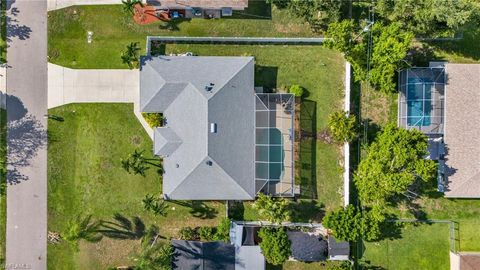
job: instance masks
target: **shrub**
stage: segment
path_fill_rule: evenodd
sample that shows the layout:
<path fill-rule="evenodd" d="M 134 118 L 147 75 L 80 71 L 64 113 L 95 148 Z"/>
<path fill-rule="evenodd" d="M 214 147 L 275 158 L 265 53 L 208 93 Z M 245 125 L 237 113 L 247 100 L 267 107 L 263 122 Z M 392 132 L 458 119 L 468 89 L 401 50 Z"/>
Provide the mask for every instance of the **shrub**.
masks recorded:
<path fill-rule="evenodd" d="M 162 126 L 163 122 L 163 114 L 159 113 L 142 113 L 142 115 L 143 117 L 150 127 L 158 127 Z"/>
<path fill-rule="evenodd" d="M 202 241 L 207 241 L 207 242 L 215 240 L 216 236 L 215 228 L 211 227 L 199 227 L 198 229 L 198 233 Z"/>
<path fill-rule="evenodd" d="M 224 218 L 217 227 L 216 229 L 215 240 L 226 242 L 229 242 L 230 238 L 229 236 L 230 228 L 230 219 L 226 218 Z"/>
<path fill-rule="evenodd" d="M 193 228 L 187 226 L 182 228 L 179 233 L 179 238 L 182 240 L 186 240 L 190 241 L 194 240 L 198 240 L 199 238 L 198 232 Z"/>
<path fill-rule="evenodd" d="M 257 199 L 253 205 L 254 209 L 258 210 L 260 215 L 265 219 L 270 222 L 275 223 L 280 223 L 286 221 L 290 219 L 291 211 L 289 207 L 290 203 L 286 200 L 282 198 L 272 198 L 271 196 L 260 193 Z"/>
<path fill-rule="evenodd" d="M 352 115 L 347 116 L 347 112 L 342 111 L 338 111 L 329 115 L 328 124 L 329 129 L 330 133 L 334 139 L 336 141 L 340 143 L 353 141 L 354 139 L 358 137 L 358 133 L 356 121 L 356 116 Z"/>
<path fill-rule="evenodd" d="M 284 263 L 288 258 L 291 254 L 291 248 L 290 250 L 291 243 L 284 228 L 263 227 L 259 231 L 259 237 L 261 238 L 260 247 L 265 258 L 268 263 L 275 265 L 280 265 Z"/>
<path fill-rule="evenodd" d="M 304 94 L 304 88 L 298 85 L 292 85 L 289 89 L 289 93 L 293 94 L 296 98 L 297 97 L 301 98 Z"/>

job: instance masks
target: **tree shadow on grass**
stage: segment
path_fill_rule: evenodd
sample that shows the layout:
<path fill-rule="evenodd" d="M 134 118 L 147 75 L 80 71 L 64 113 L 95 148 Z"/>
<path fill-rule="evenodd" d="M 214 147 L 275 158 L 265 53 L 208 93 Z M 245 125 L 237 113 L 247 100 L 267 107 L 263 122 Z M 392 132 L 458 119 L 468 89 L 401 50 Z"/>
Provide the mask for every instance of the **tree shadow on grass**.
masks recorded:
<path fill-rule="evenodd" d="M 318 197 L 317 187 L 316 158 L 317 139 L 316 114 L 316 108 L 317 104 L 315 101 L 304 99 L 301 104 L 300 123 L 300 132 L 299 136 L 300 144 L 300 163 L 299 161 L 300 176 L 301 196 L 302 198 L 317 199 Z"/>
<path fill-rule="evenodd" d="M 171 201 L 171 202 L 185 207 L 190 208 L 190 209 L 189 213 L 193 216 L 197 218 L 204 219 L 212 219 L 216 217 L 218 213 L 218 212 L 215 208 L 211 207 L 204 202 L 200 201 Z"/>
<path fill-rule="evenodd" d="M 292 212 L 291 221 L 294 222 L 321 222 L 322 218 L 324 217 L 325 213 L 324 205 L 321 203 L 319 203 L 315 200 L 299 200 L 295 203 L 292 203 L 290 207 Z"/>
<path fill-rule="evenodd" d="M 381 126 L 374 122 L 373 121 L 372 119 L 367 118 L 362 120 L 362 127 L 360 128 L 365 128 L 367 129 L 367 133 L 366 133 L 368 145 L 369 145 L 373 142 L 374 142 L 377 136 L 381 131 Z"/>
<path fill-rule="evenodd" d="M 272 90 L 277 88 L 277 81 L 278 67 L 268 66 L 255 65 L 255 85 L 260 86 L 265 88 L 264 92 L 272 92 Z"/>
<path fill-rule="evenodd" d="M 233 15 L 230 17 L 221 17 L 224 19 L 251 19 L 260 20 L 258 19 L 267 20 L 271 20 L 272 18 L 272 9 L 271 5 L 269 1 L 249 0 L 248 3 L 248 7 L 243 10 L 235 11 L 233 11 Z"/>
<path fill-rule="evenodd" d="M 179 25 L 185 22 L 190 22 L 191 20 L 192 19 L 187 19 L 183 18 L 185 19 L 173 19 L 169 21 L 161 23 L 159 26 L 159 29 L 164 30 L 175 31 L 179 31 L 180 29 Z"/>
<path fill-rule="evenodd" d="M 244 219 L 244 215 L 245 207 L 242 201 L 228 201 L 229 206 L 228 208 L 229 214 L 228 212 L 228 217 L 234 220 L 239 221 L 243 221 Z"/>
<path fill-rule="evenodd" d="M 470 58 L 474 60 L 480 60 L 480 28 L 477 22 L 467 27 L 463 34 L 463 38 L 459 40 L 451 41 L 430 41 L 425 43 L 437 49 L 442 50 L 450 54 L 458 54 Z"/>
<path fill-rule="evenodd" d="M 124 216 L 118 213 L 113 216 L 114 221 L 102 221 L 101 229 L 98 230 L 98 232 L 107 237 L 117 239 L 140 239 L 144 236 L 146 232 L 144 223 L 139 217 L 135 216 L 130 220 Z"/>

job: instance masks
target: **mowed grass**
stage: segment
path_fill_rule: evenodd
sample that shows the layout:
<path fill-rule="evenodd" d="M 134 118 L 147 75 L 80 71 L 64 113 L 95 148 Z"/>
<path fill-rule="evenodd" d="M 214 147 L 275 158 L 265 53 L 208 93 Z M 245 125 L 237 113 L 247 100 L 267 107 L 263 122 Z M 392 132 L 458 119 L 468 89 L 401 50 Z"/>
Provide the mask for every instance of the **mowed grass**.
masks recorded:
<path fill-rule="evenodd" d="M 458 227 L 458 244 L 457 248 L 461 251 L 480 251 L 480 234 L 478 234 L 478 228 L 480 228 L 480 200 L 470 199 L 449 199 L 441 197 L 439 193 L 435 193 L 434 196 L 430 197 L 425 196 L 414 201 L 413 204 L 417 205 L 416 211 L 424 213 L 424 219 L 449 220 L 456 222 Z M 400 218 L 415 218 L 405 205 L 400 205 L 397 210 L 397 213 Z"/>
<path fill-rule="evenodd" d="M 201 203 L 191 207 L 172 202 L 168 203 L 169 209 L 166 217 L 156 217 L 144 210 L 141 202 L 146 194 L 161 195 L 161 178 L 153 169 L 149 170 L 146 177 L 130 175 L 121 168 L 120 159 L 125 157 L 136 149 L 145 151 L 146 156 L 151 154 L 152 142 L 134 115 L 132 104 L 71 104 L 49 110 L 49 114 L 64 117 L 64 122 L 49 120 L 48 171 L 48 230 L 63 233 L 67 228 L 68 222 L 78 216 L 92 215 L 93 219 L 112 220 L 113 214 L 118 213 L 130 218 L 134 216 L 140 217 L 147 227 L 153 223 L 160 228 L 160 234 L 166 238 L 175 237 L 182 226 L 216 225 L 225 215 L 225 204 L 215 202 Z M 132 257 L 139 245 L 139 240 L 125 240 L 104 238 L 101 242 L 95 243 L 80 241 L 78 252 L 66 242 L 48 245 L 48 269 L 105 269 L 110 266 L 133 265 Z"/>
<path fill-rule="evenodd" d="M 60 65 L 75 68 L 128 68 L 120 59 L 121 52 L 125 50 L 126 45 L 137 41 L 144 54 L 146 40 L 146 36 L 151 35 L 180 36 L 241 36 L 264 37 L 306 37 L 313 36 L 310 26 L 301 19 L 294 17 L 286 10 L 279 10 L 262 1 L 250 1 L 249 8 L 244 12 L 234 12 L 234 17 L 211 20 L 199 19 L 176 21 L 169 23 L 160 22 L 147 25 L 136 25 L 131 18 L 125 14 L 121 5 L 114 5 L 76 6 L 49 12 L 48 27 L 48 39 L 49 61 Z M 87 44 L 87 31 L 93 31 L 93 43 Z"/>
<path fill-rule="evenodd" d="M 371 243 L 365 242 L 364 252 L 362 261 L 365 261 L 368 266 L 383 267 L 379 269 L 403 270 L 418 269 L 445 270 L 449 269 L 449 252 L 450 248 L 449 237 L 449 224 L 444 223 L 424 224 L 418 224 L 416 225 L 407 223 L 402 230 L 402 236 L 400 239 L 386 240 Z"/>
<path fill-rule="evenodd" d="M 277 46 L 273 45 L 265 46 L 176 44 L 166 46 L 166 53 L 175 53 L 192 52 L 196 55 L 205 56 L 254 56 L 256 68 L 255 73 L 255 85 L 267 87 L 271 89 L 285 89 L 294 84 L 298 84 L 305 88 L 308 93 L 302 103 L 301 122 L 302 128 L 314 134 L 326 128 L 328 116 L 331 112 L 342 108 L 344 88 L 343 80 L 344 74 L 344 61 L 340 53 L 318 46 Z M 307 138 L 300 145 L 300 161 L 297 161 L 297 169 L 301 169 L 301 179 L 296 183 L 301 186 L 302 198 L 313 200 L 324 208 L 329 209 L 338 207 L 342 205 L 342 169 L 339 163 L 341 156 L 339 146 Z M 305 221 L 318 216 L 310 211 L 311 216 L 306 214 L 302 219 Z M 254 211 L 247 210 L 247 217 L 255 218 Z"/>

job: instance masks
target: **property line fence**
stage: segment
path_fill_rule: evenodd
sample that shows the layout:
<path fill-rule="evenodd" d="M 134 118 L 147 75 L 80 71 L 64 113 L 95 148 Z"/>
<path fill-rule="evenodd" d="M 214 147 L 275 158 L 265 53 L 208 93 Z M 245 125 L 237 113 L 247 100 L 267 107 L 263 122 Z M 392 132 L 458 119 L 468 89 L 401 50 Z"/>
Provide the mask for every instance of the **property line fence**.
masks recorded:
<path fill-rule="evenodd" d="M 426 224 L 439 223 L 449 224 L 449 233 L 450 251 L 454 253 L 458 253 L 460 247 L 459 232 L 459 223 L 451 220 L 428 220 L 406 219 L 395 219 L 393 220 L 387 220 L 390 222 L 395 222 L 416 223 L 422 223 Z"/>
<path fill-rule="evenodd" d="M 283 222 L 280 224 L 270 222 L 266 221 L 234 221 L 235 223 L 239 225 L 250 226 L 259 226 L 280 227 L 302 227 L 313 228 L 324 229 L 326 230 L 324 226 L 322 224 L 318 223 L 310 223 L 290 222 Z"/>
<path fill-rule="evenodd" d="M 317 38 L 282 38 L 250 37 L 208 37 L 164 36 L 147 36 L 147 40 L 146 49 L 148 56 L 150 53 L 150 48 L 152 41 L 168 44 L 222 44 L 245 45 L 321 45 L 324 41 L 330 39 L 321 37 Z"/>
<path fill-rule="evenodd" d="M 350 145 L 347 141 L 344 144 L 344 171 L 343 175 L 344 181 L 344 206 L 347 207 L 350 203 Z M 350 113 L 351 91 L 351 64 L 347 61 L 345 64 L 345 90 L 344 111 L 349 115 Z"/>

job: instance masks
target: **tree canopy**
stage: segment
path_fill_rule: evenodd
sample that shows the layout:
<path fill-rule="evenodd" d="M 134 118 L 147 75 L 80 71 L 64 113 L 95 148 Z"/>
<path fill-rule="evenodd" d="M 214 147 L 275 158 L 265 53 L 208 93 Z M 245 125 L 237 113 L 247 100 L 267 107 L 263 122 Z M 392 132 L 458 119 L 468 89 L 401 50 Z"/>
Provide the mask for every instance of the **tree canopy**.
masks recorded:
<path fill-rule="evenodd" d="M 328 126 L 330 133 L 335 140 L 340 143 L 346 142 L 350 142 L 357 138 L 358 134 L 356 119 L 355 115 L 347 115 L 347 112 L 343 111 L 338 111 L 329 115 L 328 122 Z"/>
<path fill-rule="evenodd" d="M 433 37 L 451 35 L 458 29 L 473 20 L 480 12 L 480 2 L 473 0 L 376 0 L 375 12 L 379 15 L 380 19 L 386 22 L 398 22 L 402 29 L 413 32 L 418 36 L 426 36 Z"/>
<path fill-rule="evenodd" d="M 427 182 L 435 179 L 436 173 L 436 165 L 434 161 L 423 159 L 427 152 L 427 136 L 416 130 L 408 130 L 396 127 L 393 123 L 387 125 L 381 133 L 372 144 L 368 147 L 366 157 L 361 160 L 356 173 L 353 178 L 357 188 L 360 197 L 363 203 L 369 205 L 379 205 L 387 201 L 392 196 L 405 193 L 410 186 L 417 180 Z"/>
<path fill-rule="evenodd" d="M 368 241 L 373 241 L 378 239 L 380 235 L 380 224 L 385 220 L 383 215 L 379 216 L 379 218 L 372 214 L 373 212 L 366 210 L 362 212 L 357 208 L 352 205 L 349 205 L 345 208 L 339 208 L 338 210 L 327 212 L 321 223 L 333 232 L 334 237 L 337 239 L 347 241 L 355 241 L 362 238 Z"/>
<path fill-rule="evenodd" d="M 258 235 L 262 239 L 259 245 L 265 258 L 268 263 L 275 265 L 280 265 L 284 263 L 288 258 L 291 254 L 291 248 L 290 250 L 291 243 L 286 232 L 285 228 L 262 227 L 259 231 Z"/>
<path fill-rule="evenodd" d="M 325 46 L 338 50 L 344 53 L 346 60 L 351 63 L 354 71 L 356 80 L 364 80 L 369 79 L 371 84 L 381 91 L 386 93 L 395 91 L 395 77 L 396 71 L 402 68 L 405 64 L 403 60 L 406 56 L 411 46 L 413 38 L 413 33 L 404 30 L 399 23 L 392 23 L 386 26 L 380 23 L 376 23 L 369 29 L 364 29 L 359 34 L 355 30 L 356 26 L 352 20 L 345 20 L 344 21 L 332 23 L 326 33 L 326 36 L 333 39 L 326 42 Z M 371 50 L 371 55 L 370 59 L 367 58 L 369 51 L 369 45 Z M 368 71 L 368 60 L 370 60 L 370 65 Z M 370 33 L 372 42 L 370 43 Z M 367 77 L 369 70 L 369 77 Z"/>
<path fill-rule="evenodd" d="M 270 196 L 259 193 L 258 197 L 253 206 L 257 210 L 259 211 L 260 216 L 270 222 L 275 223 L 280 223 L 289 220 L 291 212 L 289 205 L 289 201 L 282 198 L 273 198 Z"/>

